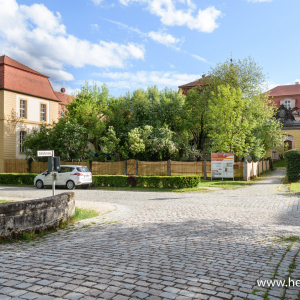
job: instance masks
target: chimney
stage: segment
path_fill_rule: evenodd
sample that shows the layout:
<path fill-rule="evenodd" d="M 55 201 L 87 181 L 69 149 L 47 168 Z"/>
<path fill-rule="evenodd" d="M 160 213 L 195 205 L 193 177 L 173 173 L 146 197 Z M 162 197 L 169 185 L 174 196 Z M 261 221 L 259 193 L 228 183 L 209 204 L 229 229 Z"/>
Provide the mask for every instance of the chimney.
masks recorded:
<path fill-rule="evenodd" d="M 297 81 L 294 83 L 297 85 L 299 85 L 299 82 Z"/>

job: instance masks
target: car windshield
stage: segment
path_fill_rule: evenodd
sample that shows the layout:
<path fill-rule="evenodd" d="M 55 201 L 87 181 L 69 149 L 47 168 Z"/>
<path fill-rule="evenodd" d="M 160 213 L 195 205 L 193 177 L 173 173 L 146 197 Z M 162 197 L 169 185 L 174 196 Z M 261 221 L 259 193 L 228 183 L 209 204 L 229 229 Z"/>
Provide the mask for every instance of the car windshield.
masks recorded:
<path fill-rule="evenodd" d="M 77 167 L 77 170 L 80 172 L 89 172 L 88 168 L 85 166 L 80 166 L 82 167 Z"/>

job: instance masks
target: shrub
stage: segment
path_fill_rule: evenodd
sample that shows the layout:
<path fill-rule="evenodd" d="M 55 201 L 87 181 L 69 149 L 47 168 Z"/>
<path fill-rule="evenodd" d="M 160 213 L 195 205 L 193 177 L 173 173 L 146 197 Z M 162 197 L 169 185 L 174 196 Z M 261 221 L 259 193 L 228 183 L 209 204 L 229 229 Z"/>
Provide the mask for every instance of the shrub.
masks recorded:
<path fill-rule="evenodd" d="M 127 176 L 121 175 L 93 175 L 93 182 L 92 186 L 97 187 L 125 187 L 129 186 L 129 184 L 127 180 Z"/>
<path fill-rule="evenodd" d="M 286 159 L 286 165 L 288 181 L 291 182 L 298 181 L 300 178 L 300 149 L 295 149 L 287 151 L 286 151 L 284 155 Z"/>
<path fill-rule="evenodd" d="M 188 188 L 197 187 L 201 181 L 201 178 L 198 176 L 169 176 L 171 177 L 163 176 L 140 176 L 136 177 L 138 187 L 164 188 Z"/>
<path fill-rule="evenodd" d="M 27 185 L 33 185 L 34 183 L 34 178 L 39 174 L 29 174 L 11 173 L 0 173 L 0 184 L 13 184 L 18 185 L 22 184 Z"/>
<path fill-rule="evenodd" d="M 109 175 L 93 175 L 93 182 L 92 186 L 97 187 L 126 187 L 133 186 L 131 187 L 139 186 L 137 187 L 160 188 L 188 188 L 197 187 L 201 180 L 199 176 L 170 176 L 172 177 L 164 176 L 139 176 Z M 0 173 L 0 184 L 13 184 L 18 185 L 22 184 L 27 185 L 33 185 L 34 179 L 37 174 L 20 174 Z"/>
<path fill-rule="evenodd" d="M 128 185 L 132 187 L 136 187 L 137 186 L 137 182 L 136 177 L 138 176 L 134 175 L 130 175 L 129 177 L 128 175 L 127 182 L 128 180 Z"/>

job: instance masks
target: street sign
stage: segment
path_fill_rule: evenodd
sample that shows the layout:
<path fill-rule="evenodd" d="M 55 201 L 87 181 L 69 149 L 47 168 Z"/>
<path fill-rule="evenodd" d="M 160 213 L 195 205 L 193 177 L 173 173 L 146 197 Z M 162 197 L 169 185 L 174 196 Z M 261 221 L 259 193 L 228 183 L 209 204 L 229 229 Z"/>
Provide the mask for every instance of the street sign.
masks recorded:
<path fill-rule="evenodd" d="M 49 150 L 45 151 L 38 151 L 38 157 L 53 157 L 54 155 L 54 150 Z"/>

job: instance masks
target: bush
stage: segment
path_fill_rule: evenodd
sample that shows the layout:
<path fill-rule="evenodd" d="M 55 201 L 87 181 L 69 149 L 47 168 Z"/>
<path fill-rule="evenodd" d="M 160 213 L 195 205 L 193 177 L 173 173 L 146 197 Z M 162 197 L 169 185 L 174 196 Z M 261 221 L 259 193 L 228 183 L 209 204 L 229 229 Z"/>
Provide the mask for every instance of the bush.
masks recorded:
<path fill-rule="evenodd" d="M 135 176 L 113 175 L 93 175 L 93 182 L 92 186 L 97 187 L 133 187 L 137 186 L 143 188 L 143 187 L 152 188 L 190 188 L 197 187 L 201 181 L 200 176 L 170 176 L 172 177 L 164 176 Z M 37 174 L 18 174 L 2 173 L 0 176 L 0 184 L 13 184 L 18 185 L 22 184 L 27 185 L 33 185 L 34 179 Z"/>
<path fill-rule="evenodd" d="M 298 181 L 300 178 L 300 149 L 295 149 L 287 151 L 286 151 L 284 155 L 286 160 L 286 165 L 288 181 L 291 182 Z"/>
<path fill-rule="evenodd" d="M 128 185 L 132 187 L 136 187 L 137 186 L 137 182 L 136 177 L 138 176 L 134 175 L 130 175 L 129 177 L 128 175 L 127 182 L 128 180 Z"/>
<path fill-rule="evenodd" d="M 140 187 L 163 188 L 190 188 L 197 187 L 201 181 L 201 178 L 198 176 L 173 176 L 169 177 L 165 176 L 138 176 L 137 178 L 136 176 L 137 186 Z"/>
<path fill-rule="evenodd" d="M 93 182 L 92 186 L 97 187 L 128 187 L 129 185 L 128 181 L 127 180 L 127 176 L 121 175 L 93 175 L 92 178 L 93 178 Z"/>
<path fill-rule="evenodd" d="M 34 178 L 39 174 L 29 174 L 11 173 L 0 173 L 0 184 L 8 184 L 21 185 L 19 184 L 28 185 L 33 185 L 34 183 Z"/>

